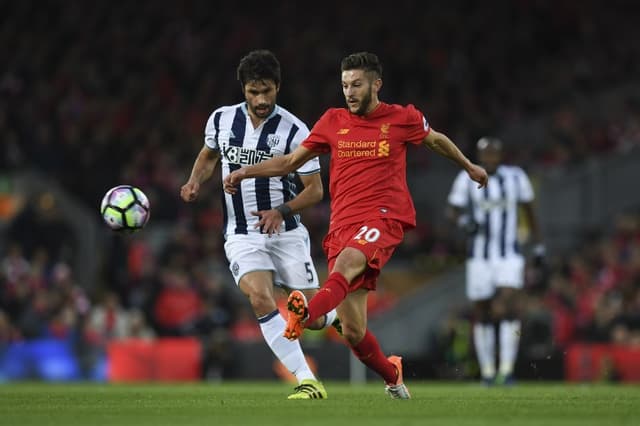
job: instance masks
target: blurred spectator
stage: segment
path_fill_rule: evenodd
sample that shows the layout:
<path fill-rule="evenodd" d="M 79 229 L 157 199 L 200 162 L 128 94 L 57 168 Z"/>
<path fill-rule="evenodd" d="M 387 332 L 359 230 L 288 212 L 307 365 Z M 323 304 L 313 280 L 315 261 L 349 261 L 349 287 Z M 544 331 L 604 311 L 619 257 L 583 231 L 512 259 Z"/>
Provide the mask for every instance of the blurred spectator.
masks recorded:
<path fill-rule="evenodd" d="M 638 343 L 640 308 L 639 300 L 640 288 L 640 214 L 620 214 L 614 222 L 614 229 L 597 240 L 588 239 L 572 255 L 555 267 L 549 282 L 549 288 L 542 296 L 553 314 L 555 344 L 563 346 L 576 339 L 594 342 L 613 342 L 624 345 L 633 345 Z"/>
<path fill-rule="evenodd" d="M 624 344 L 635 347 L 640 347 L 640 286 L 637 286 L 629 296 L 628 300 L 625 301 L 625 305 L 623 310 L 617 321 L 613 326 L 611 336 L 611 340 L 615 343 L 620 344 Z"/>
<path fill-rule="evenodd" d="M 434 356 L 429 363 L 434 365 L 434 368 L 436 377 L 444 379 L 462 379 L 476 376 L 479 372 L 475 358 L 474 347 L 472 343 L 471 313 L 468 309 L 462 308 L 453 308 L 434 337 L 435 350 L 431 351 Z"/>
<path fill-rule="evenodd" d="M 131 332 L 130 327 L 130 320 L 128 312 L 120 305 L 117 295 L 109 291 L 103 296 L 101 301 L 94 306 L 88 318 L 87 330 L 96 335 L 95 339 L 101 341 L 107 341 L 113 339 L 121 339 L 130 336 Z"/>
<path fill-rule="evenodd" d="M 203 304 L 196 291 L 192 287 L 187 274 L 180 270 L 167 268 L 161 274 L 161 289 L 154 303 L 154 319 L 158 330 L 161 335 L 189 335 L 194 333 L 197 325 L 203 314 Z"/>
<path fill-rule="evenodd" d="M 255 320 L 255 316 L 249 306 L 243 305 L 237 307 L 236 312 L 236 319 L 230 328 L 230 332 L 233 340 L 241 342 L 261 342 L 263 339 L 261 331 Z"/>
<path fill-rule="evenodd" d="M 54 195 L 50 193 L 41 193 L 32 202 L 28 202 L 24 208 L 11 223 L 7 235 L 10 241 L 20 242 L 21 247 L 26 256 L 31 256 L 39 249 L 44 249 L 53 260 L 62 259 L 69 260 L 73 258 L 75 245 L 74 236 L 68 224 L 61 218 L 58 204 Z"/>
<path fill-rule="evenodd" d="M 4 312 L 0 309 L 0 354 L 4 352 L 8 345 L 19 340 L 20 340 L 20 335 L 10 321 L 9 316 Z"/>

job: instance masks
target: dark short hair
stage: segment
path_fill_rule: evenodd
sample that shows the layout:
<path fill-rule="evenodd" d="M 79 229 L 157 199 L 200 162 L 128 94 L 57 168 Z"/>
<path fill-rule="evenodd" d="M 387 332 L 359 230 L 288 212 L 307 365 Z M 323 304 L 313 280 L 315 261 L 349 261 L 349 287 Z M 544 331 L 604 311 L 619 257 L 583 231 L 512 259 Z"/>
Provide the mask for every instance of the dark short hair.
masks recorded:
<path fill-rule="evenodd" d="M 342 59 L 341 66 L 341 71 L 359 69 L 375 74 L 375 78 L 382 78 L 382 66 L 376 54 L 368 52 L 358 52 L 349 55 Z"/>
<path fill-rule="evenodd" d="M 280 63 L 272 52 L 268 50 L 255 50 L 250 52 L 240 60 L 237 70 L 237 77 L 243 87 L 249 82 L 253 81 L 268 80 L 274 81 L 276 85 L 280 85 L 281 77 Z"/>

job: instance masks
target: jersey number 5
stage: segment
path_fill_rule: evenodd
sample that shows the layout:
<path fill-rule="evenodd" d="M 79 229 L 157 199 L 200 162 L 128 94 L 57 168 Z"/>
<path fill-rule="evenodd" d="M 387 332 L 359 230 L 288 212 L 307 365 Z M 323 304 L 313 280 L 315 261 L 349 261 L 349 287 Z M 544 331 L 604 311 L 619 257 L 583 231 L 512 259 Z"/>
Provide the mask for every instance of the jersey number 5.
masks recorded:
<path fill-rule="evenodd" d="M 305 262 L 305 266 L 307 277 L 308 282 L 311 283 L 314 281 L 314 277 L 313 272 L 311 268 L 311 263 L 309 262 Z"/>
<path fill-rule="evenodd" d="M 378 240 L 380 236 L 380 231 L 376 228 L 369 228 L 366 226 L 362 226 L 359 231 L 354 238 L 355 240 L 359 240 L 364 238 L 367 242 L 374 242 Z"/>

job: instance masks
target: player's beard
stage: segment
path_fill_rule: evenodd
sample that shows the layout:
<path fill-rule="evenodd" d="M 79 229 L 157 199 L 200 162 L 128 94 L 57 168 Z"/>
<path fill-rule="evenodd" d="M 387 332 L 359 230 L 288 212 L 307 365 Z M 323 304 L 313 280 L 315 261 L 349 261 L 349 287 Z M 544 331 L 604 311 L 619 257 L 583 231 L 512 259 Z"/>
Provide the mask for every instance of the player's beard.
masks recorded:
<path fill-rule="evenodd" d="M 362 116 L 366 114 L 371 104 L 372 100 L 372 89 L 370 89 L 362 98 L 360 101 L 360 105 L 356 111 L 351 113 L 357 115 Z"/>
<path fill-rule="evenodd" d="M 251 111 L 252 111 L 255 116 L 261 119 L 266 119 L 273 111 L 275 106 L 272 104 L 259 104 L 254 107 L 250 106 Z"/>

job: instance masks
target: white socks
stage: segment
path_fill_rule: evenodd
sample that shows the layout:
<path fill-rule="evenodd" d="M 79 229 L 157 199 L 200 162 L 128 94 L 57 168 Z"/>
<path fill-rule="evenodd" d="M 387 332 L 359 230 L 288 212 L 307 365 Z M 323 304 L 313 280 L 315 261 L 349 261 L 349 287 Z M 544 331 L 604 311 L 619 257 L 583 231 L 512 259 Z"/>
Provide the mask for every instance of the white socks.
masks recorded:
<path fill-rule="evenodd" d="M 334 320 L 336 319 L 337 315 L 336 310 L 334 309 L 332 310 L 326 314 L 326 319 L 323 328 L 327 328 L 331 326 Z"/>
<path fill-rule="evenodd" d="M 500 349 L 499 358 L 499 373 L 504 376 L 513 374 L 519 343 L 521 328 L 521 322 L 518 320 L 512 320 L 508 321 L 502 320 L 499 325 L 499 345 Z M 482 377 L 486 379 L 492 379 L 495 375 L 496 371 L 495 366 L 495 333 L 493 324 L 479 323 L 475 323 L 473 327 L 473 334 L 475 346 Z"/>
<path fill-rule="evenodd" d="M 489 323 L 475 323 L 473 327 L 473 334 L 475 347 L 481 372 L 482 378 L 487 379 L 493 379 L 495 375 L 495 333 L 493 324 Z"/>
<path fill-rule="evenodd" d="M 501 321 L 499 326 L 500 340 L 500 361 L 499 370 L 500 374 L 505 375 L 513 374 L 514 367 L 517 355 L 521 330 L 521 322 L 518 320 L 513 320 L 509 321 Z"/>
<path fill-rule="evenodd" d="M 290 341 L 283 336 L 284 331 L 286 324 L 278 309 L 271 313 L 258 318 L 261 330 L 265 340 L 275 355 L 290 372 L 295 375 L 299 383 L 303 380 L 308 379 L 317 380 L 307 363 L 298 340 Z"/>

